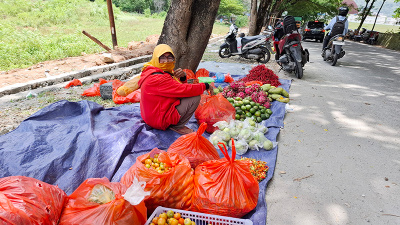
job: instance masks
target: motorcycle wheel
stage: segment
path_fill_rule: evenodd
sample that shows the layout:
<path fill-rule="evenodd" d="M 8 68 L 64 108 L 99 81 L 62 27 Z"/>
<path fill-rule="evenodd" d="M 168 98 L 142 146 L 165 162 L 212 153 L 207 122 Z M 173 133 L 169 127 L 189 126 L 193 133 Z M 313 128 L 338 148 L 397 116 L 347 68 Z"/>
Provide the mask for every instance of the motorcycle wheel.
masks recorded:
<path fill-rule="evenodd" d="M 301 63 L 296 61 L 295 70 L 296 71 L 294 71 L 297 78 L 300 79 L 303 77 L 303 69 L 301 65 Z"/>
<path fill-rule="evenodd" d="M 259 63 L 263 63 L 263 64 L 267 63 L 270 59 L 271 56 L 269 51 L 266 49 L 264 49 L 263 52 L 263 57 L 257 60 Z"/>
<path fill-rule="evenodd" d="M 223 47 L 225 48 L 220 48 L 219 52 L 219 56 L 222 58 L 227 58 L 231 57 L 230 49 L 227 47 Z"/>
<path fill-rule="evenodd" d="M 338 54 L 334 53 L 334 56 L 333 54 L 332 59 L 331 66 L 335 66 L 337 62 L 338 58 Z"/>

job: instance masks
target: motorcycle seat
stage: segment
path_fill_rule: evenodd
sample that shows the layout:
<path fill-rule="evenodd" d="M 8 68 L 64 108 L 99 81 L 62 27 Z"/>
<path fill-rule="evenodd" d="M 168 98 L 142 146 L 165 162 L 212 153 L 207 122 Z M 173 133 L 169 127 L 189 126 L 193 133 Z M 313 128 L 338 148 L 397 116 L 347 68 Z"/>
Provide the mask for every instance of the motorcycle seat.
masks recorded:
<path fill-rule="evenodd" d="M 259 37 L 264 37 L 264 35 L 256 35 L 258 36 L 253 36 L 243 37 L 241 40 L 242 46 L 243 46 L 248 43 L 252 41 L 261 38 Z"/>

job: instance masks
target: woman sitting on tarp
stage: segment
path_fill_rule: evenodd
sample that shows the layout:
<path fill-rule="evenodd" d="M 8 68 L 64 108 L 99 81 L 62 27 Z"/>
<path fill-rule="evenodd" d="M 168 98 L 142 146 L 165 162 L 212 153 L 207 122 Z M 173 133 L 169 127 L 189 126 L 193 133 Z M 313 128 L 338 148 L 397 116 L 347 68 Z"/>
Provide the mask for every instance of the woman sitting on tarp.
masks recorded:
<path fill-rule="evenodd" d="M 151 61 L 145 64 L 142 70 L 141 77 L 138 84 L 141 89 L 141 102 L 140 100 L 141 115 L 146 124 L 154 128 L 163 130 L 170 129 L 180 134 L 185 134 L 192 133 L 193 130 L 185 126 L 194 113 L 198 106 L 200 101 L 200 96 L 205 90 L 209 89 L 212 94 L 213 87 L 207 83 L 187 84 L 186 75 L 181 68 L 174 70 L 175 64 L 175 57 L 171 47 L 165 44 L 160 44 L 155 47 Z"/>

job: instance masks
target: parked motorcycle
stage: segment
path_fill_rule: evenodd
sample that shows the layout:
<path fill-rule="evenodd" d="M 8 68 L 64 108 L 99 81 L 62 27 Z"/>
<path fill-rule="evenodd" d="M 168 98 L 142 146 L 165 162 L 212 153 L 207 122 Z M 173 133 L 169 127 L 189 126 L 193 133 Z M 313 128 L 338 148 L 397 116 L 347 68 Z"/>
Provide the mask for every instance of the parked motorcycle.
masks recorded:
<path fill-rule="evenodd" d="M 297 78 L 300 79 L 303 77 L 303 68 L 305 64 L 309 61 L 309 53 L 307 49 L 303 49 L 301 42 L 301 36 L 298 32 L 294 18 L 290 16 L 286 16 L 283 20 L 281 28 L 277 27 L 275 28 L 274 37 L 274 45 L 278 59 L 277 60 L 278 65 L 280 65 L 282 70 L 289 72 L 294 72 Z M 281 32 L 277 32 L 277 29 L 283 29 L 282 37 L 277 35 Z"/>
<path fill-rule="evenodd" d="M 341 58 L 345 55 L 345 51 L 341 47 L 345 45 L 344 39 L 345 41 L 345 36 L 341 34 L 338 34 L 331 38 L 326 48 L 323 50 L 322 55 L 322 56 L 325 62 L 326 61 L 330 62 L 332 66 L 335 66 L 337 62 L 337 60 Z"/>
<path fill-rule="evenodd" d="M 220 46 L 219 53 L 220 58 L 228 58 L 236 55 L 242 57 L 246 59 L 253 59 L 260 63 L 266 63 L 270 60 L 272 49 L 269 40 L 271 36 L 267 35 L 248 36 L 246 37 L 242 36 L 237 38 L 238 28 L 235 24 L 232 24 L 228 33 L 225 39 L 225 43 Z"/>

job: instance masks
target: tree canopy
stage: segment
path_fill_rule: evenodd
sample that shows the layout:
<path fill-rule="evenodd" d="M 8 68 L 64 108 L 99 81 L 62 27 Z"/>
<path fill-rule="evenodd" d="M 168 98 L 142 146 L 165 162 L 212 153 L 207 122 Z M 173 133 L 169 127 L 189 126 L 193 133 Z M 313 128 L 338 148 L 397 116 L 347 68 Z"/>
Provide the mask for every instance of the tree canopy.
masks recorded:
<path fill-rule="evenodd" d="M 400 7 L 398 7 L 394 12 L 394 13 L 393 17 L 396 18 L 400 18 Z M 400 1 L 400 0 L 395 0 L 396 3 L 399 3 Z"/>
<path fill-rule="evenodd" d="M 220 3 L 220 4 L 217 15 L 231 16 L 231 14 L 238 15 L 243 15 L 244 11 L 245 13 L 245 8 L 242 1 L 240 0 L 221 0 Z"/>
<path fill-rule="evenodd" d="M 287 11 L 289 15 L 297 16 L 302 18 L 303 22 L 313 20 L 323 20 L 328 21 L 338 13 L 337 9 L 340 5 L 340 2 L 336 0 L 301 0 L 293 4 L 288 6 Z"/>

